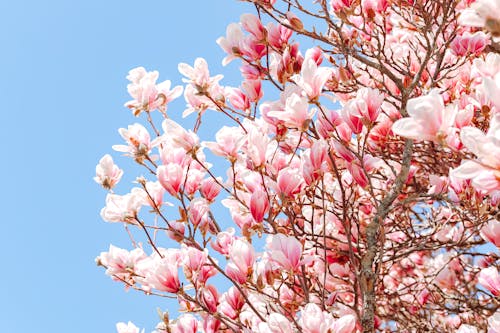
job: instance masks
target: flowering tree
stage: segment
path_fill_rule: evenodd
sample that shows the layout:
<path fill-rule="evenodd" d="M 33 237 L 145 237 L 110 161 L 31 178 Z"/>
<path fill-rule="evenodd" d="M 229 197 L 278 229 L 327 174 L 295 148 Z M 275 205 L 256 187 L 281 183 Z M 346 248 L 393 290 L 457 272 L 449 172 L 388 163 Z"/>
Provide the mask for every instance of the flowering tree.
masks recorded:
<path fill-rule="evenodd" d="M 145 169 L 146 175 L 136 179 L 137 186 L 123 196 L 111 191 L 123 174 L 108 154 L 100 160 L 95 180 L 110 191 L 100 215 L 106 221 L 124 224 L 133 235 L 141 234 L 147 246 L 134 242 L 131 250 L 111 246 L 96 259 L 113 279 L 146 294 L 176 298 L 182 315 L 173 320 L 164 312 L 155 332 L 396 332 L 500 332 L 500 278 L 499 274 L 500 218 L 500 0 L 245 0 L 255 5 L 255 12 L 242 15 L 240 23 L 232 23 L 217 42 L 227 54 L 223 62 L 239 61 L 242 78 L 240 87 L 223 86 L 222 75 L 211 76 L 205 59 L 178 66 L 185 85 L 172 87 L 170 80 L 157 84 L 158 73 L 139 68 L 130 70 L 128 90 L 133 99 L 125 105 L 144 121 L 119 130 L 126 144 L 112 147 Z M 196 117 L 194 128 L 186 129 L 168 117 L 167 105 L 183 93 L 187 104 L 183 116 Z M 225 115 L 229 122 L 217 130 L 214 138 L 199 138 L 199 129 L 208 125 L 211 111 Z M 134 324 L 118 323 L 118 332 L 140 332 Z M 217 175 L 211 165 L 227 166 L 226 174 Z M 220 202 L 227 210 L 213 209 Z M 216 276 L 228 282 L 216 284 Z M 300 43 L 315 46 L 301 49 Z"/>

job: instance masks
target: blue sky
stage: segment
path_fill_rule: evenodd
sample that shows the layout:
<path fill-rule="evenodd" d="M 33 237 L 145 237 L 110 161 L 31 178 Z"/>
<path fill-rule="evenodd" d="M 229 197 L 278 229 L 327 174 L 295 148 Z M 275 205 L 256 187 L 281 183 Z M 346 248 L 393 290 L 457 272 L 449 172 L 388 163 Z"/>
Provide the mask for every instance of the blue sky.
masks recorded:
<path fill-rule="evenodd" d="M 223 35 L 228 23 L 238 21 L 241 13 L 252 10 L 248 5 L 232 0 L 189 1 L 157 0 L 134 1 L 58 0 L 37 1 L 0 1 L 0 71 L 1 122 L 0 141 L 2 154 L 0 167 L 3 189 L 0 193 L 3 210 L 1 221 L 0 325 L 1 332 L 115 332 L 115 322 L 131 320 L 150 332 L 157 321 L 156 307 L 165 307 L 162 300 L 124 291 L 122 286 L 111 281 L 94 263 L 95 256 L 107 249 L 110 243 L 125 247 L 129 246 L 126 235 L 120 225 L 104 223 L 98 214 L 104 204 L 105 194 L 93 181 L 95 166 L 101 156 L 112 151 L 111 146 L 122 142 L 116 130 L 137 121 L 123 105 L 128 99 L 125 76 L 130 69 L 139 66 L 160 71 L 160 80 L 170 79 L 175 84 L 181 84 L 181 76 L 177 71 L 178 62 L 192 63 L 197 56 L 202 56 L 209 62 L 212 73 L 223 72 L 227 80 L 235 82 L 239 76 L 234 66 L 225 69 L 220 65 L 224 54 L 214 40 Z M 184 104 L 182 98 L 169 112 L 182 112 Z"/>

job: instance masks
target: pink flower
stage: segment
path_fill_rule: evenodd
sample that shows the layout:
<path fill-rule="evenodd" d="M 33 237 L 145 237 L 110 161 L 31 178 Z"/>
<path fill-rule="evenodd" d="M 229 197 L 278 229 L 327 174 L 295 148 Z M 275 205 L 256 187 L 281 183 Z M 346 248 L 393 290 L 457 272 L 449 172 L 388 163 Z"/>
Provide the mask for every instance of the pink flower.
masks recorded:
<path fill-rule="evenodd" d="M 252 193 L 250 199 L 250 203 L 249 207 L 252 216 L 256 222 L 262 222 L 264 218 L 265 214 L 267 214 L 269 210 L 270 206 L 269 201 L 267 194 L 264 190 L 258 189 Z"/>
<path fill-rule="evenodd" d="M 313 303 L 309 303 L 302 309 L 299 321 L 303 333 L 326 333 L 332 331 L 333 319 L 330 314 L 320 309 L 319 306 Z"/>
<path fill-rule="evenodd" d="M 500 221 L 496 220 L 497 219 L 492 219 L 485 225 L 481 228 L 481 233 L 482 238 L 494 244 L 495 246 L 500 247 Z"/>
<path fill-rule="evenodd" d="M 110 245 L 108 252 L 102 252 L 96 261 L 106 267 L 106 274 L 114 279 L 124 280 L 130 282 L 133 276 L 137 263 L 145 259 L 147 256 L 141 248 L 137 248 L 129 252 L 129 251 Z"/>
<path fill-rule="evenodd" d="M 96 167 L 96 177 L 93 177 L 95 181 L 106 189 L 112 189 L 120 180 L 123 174 L 123 170 L 121 170 L 118 166 L 114 164 L 112 157 L 108 154 L 107 154 L 101 158 L 98 165 Z"/>
<path fill-rule="evenodd" d="M 361 88 L 357 93 L 356 97 L 348 102 L 343 108 L 341 114 L 344 120 L 355 133 L 360 133 L 363 125 L 371 124 L 375 123 L 381 110 L 381 106 L 384 100 L 384 95 L 377 90 L 369 88 Z"/>
<path fill-rule="evenodd" d="M 138 212 L 144 203 L 144 199 L 143 196 L 138 195 L 135 193 L 129 193 L 122 196 L 114 194 L 108 194 L 106 198 L 106 206 L 102 209 L 100 214 L 103 219 L 108 222 L 117 222 L 136 223 L 135 219 Z"/>
<path fill-rule="evenodd" d="M 255 261 L 255 251 L 252 245 L 245 240 L 241 239 L 235 239 L 229 249 L 229 257 L 234 266 L 232 264 L 230 270 L 233 270 L 233 274 L 234 273 L 239 276 L 238 280 L 242 280 L 246 281 L 247 276 L 251 273 L 253 265 Z M 237 271 L 234 270 L 235 267 Z"/>
<path fill-rule="evenodd" d="M 174 324 L 170 325 L 170 327 L 171 333 L 196 333 L 198 329 L 198 322 L 194 316 L 190 314 L 183 314 L 176 320 Z"/>
<path fill-rule="evenodd" d="M 468 32 L 464 32 L 463 34 L 458 36 L 450 43 L 450 47 L 453 52 L 458 56 L 464 56 L 470 54 L 477 54 L 481 53 L 490 42 L 488 36 L 483 32 L 479 31 L 472 34 Z"/>
<path fill-rule="evenodd" d="M 300 170 L 288 167 L 279 171 L 277 181 L 278 192 L 282 195 L 286 197 L 292 197 L 296 194 L 300 192 L 302 183 L 303 184 L 304 180 L 301 176 L 299 171 Z"/>
<path fill-rule="evenodd" d="M 312 52 L 306 52 L 306 56 L 302 64 L 301 73 L 300 75 L 297 74 L 292 76 L 291 79 L 299 86 L 303 89 L 307 97 L 311 100 L 315 100 L 321 95 L 323 87 L 328 80 L 332 76 L 333 72 L 332 68 L 320 67 L 318 68 L 317 60 L 312 57 L 317 55 Z"/>
<path fill-rule="evenodd" d="M 128 146 L 122 145 L 114 145 L 112 148 L 117 151 L 127 153 L 132 156 L 141 161 L 148 155 L 151 149 L 151 141 L 149 133 L 145 127 L 138 123 L 132 124 L 134 125 L 129 125 L 127 129 L 123 128 L 119 128 L 119 132 L 123 139 L 127 142 Z"/>
<path fill-rule="evenodd" d="M 184 182 L 185 178 L 185 172 L 183 167 L 178 164 L 174 163 L 170 163 L 166 165 L 160 165 L 157 170 L 157 176 L 160 183 L 172 196 L 176 196 Z"/>
<path fill-rule="evenodd" d="M 199 139 L 197 135 L 190 130 L 188 131 L 174 121 L 170 119 L 165 119 L 162 123 L 162 127 L 167 137 L 170 138 L 174 146 L 185 148 L 186 152 L 195 151 L 199 144 Z"/>
<path fill-rule="evenodd" d="M 140 329 L 131 322 L 129 321 L 127 324 L 120 322 L 116 324 L 117 333 L 144 333 L 144 328 L 141 332 Z"/>
<path fill-rule="evenodd" d="M 177 86 L 170 91 L 171 81 L 167 80 L 157 85 L 156 81 L 159 75 L 157 71 L 148 72 L 142 67 L 137 67 L 139 68 L 132 69 L 126 78 L 132 82 L 127 86 L 129 94 L 135 99 L 126 103 L 125 106 L 131 109 L 136 117 L 142 111 L 149 112 L 158 109 L 163 112 L 165 112 L 167 108 L 167 104 L 182 94 L 182 86 Z"/>
<path fill-rule="evenodd" d="M 270 257 L 284 269 L 290 271 L 296 271 L 301 263 L 300 259 L 302 254 L 302 244 L 294 237 L 281 234 L 277 234 L 272 236 L 272 240 L 269 246 L 270 253 Z"/>
<path fill-rule="evenodd" d="M 288 333 L 294 331 L 291 323 L 285 316 L 279 313 L 273 312 L 268 317 L 266 322 L 259 323 L 258 328 L 258 333 Z"/>
<path fill-rule="evenodd" d="M 240 128 L 234 127 L 223 126 L 216 134 L 216 142 L 205 142 L 201 145 L 208 148 L 216 155 L 221 156 L 234 160 L 238 157 L 238 153 L 244 142 L 244 138 L 243 134 Z"/>
<path fill-rule="evenodd" d="M 498 112 L 500 112 L 500 72 L 498 72 L 492 77 L 484 77 L 483 80 L 483 88 L 486 95 Z"/>
<path fill-rule="evenodd" d="M 351 333 L 355 331 L 356 321 L 356 319 L 354 315 L 349 314 L 341 317 L 335 321 L 333 325 L 332 332 L 341 333 Z"/>
<path fill-rule="evenodd" d="M 209 72 L 207 63 L 205 59 L 201 58 L 197 58 L 195 61 L 194 66 L 192 67 L 185 63 L 181 63 L 177 66 L 180 73 L 187 77 L 187 79 L 183 79 L 183 81 L 191 84 L 200 92 L 208 91 L 210 86 L 214 85 L 224 77 L 221 74 L 211 78 Z"/>
<path fill-rule="evenodd" d="M 222 183 L 222 178 L 218 177 L 217 180 L 210 178 L 205 179 L 201 182 L 200 191 L 201 195 L 207 200 L 211 202 L 215 199 L 220 192 L 221 191 L 221 187 L 218 183 Z"/>
<path fill-rule="evenodd" d="M 234 228 L 230 228 L 226 231 L 218 233 L 215 240 L 210 242 L 213 249 L 220 253 L 224 255 L 229 255 L 230 248 L 233 243 L 235 238 L 234 235 L 235 231 Z"/>
<path fill-rule="evenodd" d="M 343 10 L 349 10 L 356 2 L 356 0 L 330 0 L 330 2 L 331 10 L 334 12 L 342 11 Z"/>
<path fill-rule="evenodd" d="M 240 19 L 242 27 L 248 32 L 252 34 L 255 38 L 257 40 L 262 40 L 265 38 L 266 34 L 265 28 L 264 28 L 260 19 L 256 16 L 248 13 L 246 14 L 241 15 Z"/>
<path fill-rule="evenodd" d="M 207 285 L 202 289 L 200 298 L 202 302 L 203 305 L 208 309 L 210 313 L 214 313 L 217 311 L 218 299 L 219 299 L 217 290 L 214 286 L 210 285 Z"/>
<path fill-rule="evenodd" d="M 488 333 L 500 333 L 500 310 L 497 310 L 492 316 L 488 318 Z"/>
<path fill-rule="evenodd" d="M 499 296 L 500 294 L 500 276 L 498 272 L 497 268 L 492 266 L 492 267 L 482 269 L 479 274 L 478 277 L 478 282 L 487 289 L 495 296 Z"/>
<path fill-rule="evenodd" d="M 498 29 L 497 25 L 500 17 L 500 1 L 496 0 L 476 0 L 469 9 L 463 10 L 459 18 L 458 22 L 462 25 L 476 27 L 483 27 L 494 32 L 498 33 Z"/>
<path fill-rule="evenodd" d="M 489 130 L 486 134 L 477 128 L 468 126 L 461 129 L 460 138 L 463 144 L 473 153 L 477 156 L 477 160 L 468 160 L 452 171 L 454 177 L 465 179 L 472 179 L 473 186 L 480 190 L 484 190 L 490 193 L 500 189 L 500 112 L 492 117 Z"/>
<path fill-rule="evenodd" d="M 407 111 L 410 117 L 400 119 L 395 122 L 392 127 L 392 131 L 396 134 L 405 137 L 418 140 L 426 140 L 438 142 L 442 142 L 449 132 L 455 121 L 456 109 L 453 105 L 445 108 L 442 97 L 437 90 L 433 90 L 427 95 L 411 99 L 407 102 Z"/>
<path fill-rule="evenodd" d="M 207 200 L 203 198 L 194 198 L 190 203 L 188 209 L 188 217 L 190 222 L 196 227 L 201 223 L 203 219 L 207 219 L 208 217 L 208 213 L 210 210 L 209 205 Z"/>
<path fill-rule="evenodd" d="M 292 94 L 288 99 L 287 97 L 284 111 L 270 111 L 267 115 L 271 117 L 275 117 L 280 120 L 283 121 L 286 126 L 294 128 L 302 129 L 306 129 L 311 119 L 315 113 L 315 109 L 309 111 L 309 105 L 307 99 L 296 94 Z"/>
<path fill-rule="evenodd" d="M 179 262 L 179 251 L 163 251 L 164 258 L 156 256 L 150 260 L 149 267 L 145 268 L 145 275 L 144 283 L 149 286 L 158 290 L 171 293 L 179 292 L 180 284 L 178 272 Z"/>
<path fill-rule="evenodd" d="M 225 66 L 234 59 L 241 55 L 240 44 L 244 39 L 244 35 L 239 24 L 235 23 L 231 23 L 226 29 L 226 37 L 221 37 L 216 40 L 217 44 L 228 54 L 223 60 L 222 64 Z"/>

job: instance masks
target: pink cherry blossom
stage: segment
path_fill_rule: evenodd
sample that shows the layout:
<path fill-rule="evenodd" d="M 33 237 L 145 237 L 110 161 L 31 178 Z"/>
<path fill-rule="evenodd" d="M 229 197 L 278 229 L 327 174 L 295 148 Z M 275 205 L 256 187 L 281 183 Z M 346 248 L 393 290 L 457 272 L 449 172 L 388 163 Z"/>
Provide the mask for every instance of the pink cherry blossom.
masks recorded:
<path fill-rule="evenodd" d="M 101 159 L 96 167 L 96 175 L 94 178 L 95 181 L 106 189 L 112 189 L 120 180 L 123 174 L 123 170 L 121 170 L 118 166 L 114 164 L 112 157 L 108 153 L 101 158 Z"/>

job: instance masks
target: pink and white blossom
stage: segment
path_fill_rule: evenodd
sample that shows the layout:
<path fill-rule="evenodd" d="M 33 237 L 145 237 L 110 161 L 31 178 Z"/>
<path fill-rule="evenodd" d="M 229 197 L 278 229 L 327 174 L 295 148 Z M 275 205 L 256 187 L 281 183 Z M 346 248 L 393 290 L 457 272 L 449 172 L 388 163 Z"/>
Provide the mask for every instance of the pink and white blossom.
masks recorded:
<path fill-rule="evenodd" d="M 112 157 L 108 153 L 100 159 L 99 163 L 96 167 L 96 175 L 94 178 L 95 181 L 106 189 L 112 189 L 120 180 L 123 174 L 123 170 L 121 170 L 118 166 L 114 164 Z"/>

